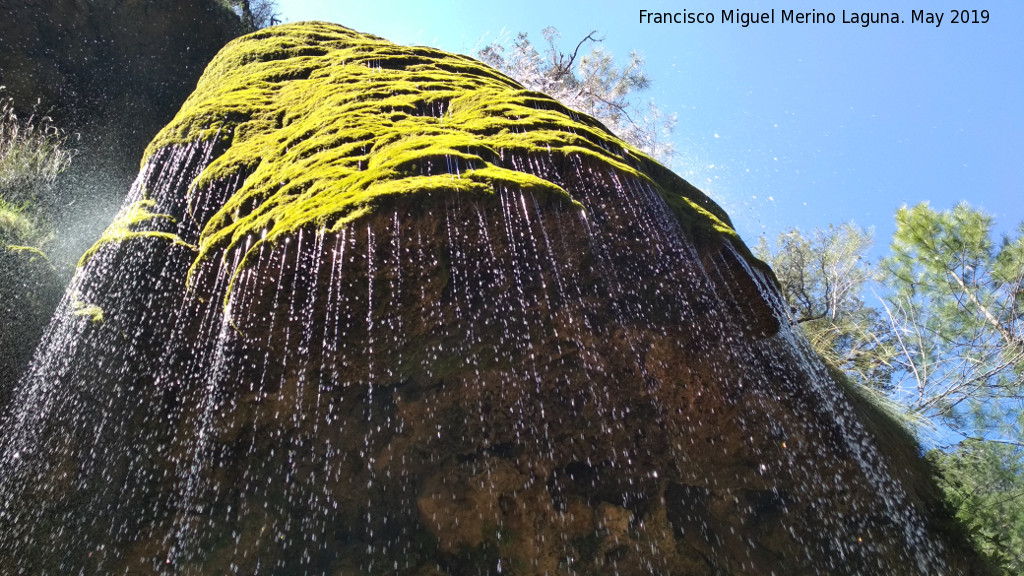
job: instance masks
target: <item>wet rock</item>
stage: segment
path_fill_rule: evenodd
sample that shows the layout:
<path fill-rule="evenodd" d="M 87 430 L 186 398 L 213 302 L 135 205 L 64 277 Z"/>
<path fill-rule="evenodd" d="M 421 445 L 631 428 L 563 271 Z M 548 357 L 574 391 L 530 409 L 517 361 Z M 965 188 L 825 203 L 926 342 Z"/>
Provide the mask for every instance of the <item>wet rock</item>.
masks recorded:
<path fill-rule="evenodd" d="M 18 379 L 26 368 L 47 324 L 63 293 L 64 283 L 46 256 L 41 251 L 28 247 L 4 243 L 0 238 L 0 293 L 0 316 L 3 320 L 3 325 L 0 329 L 0 373 L 0 407 L 6 407 Z"/>

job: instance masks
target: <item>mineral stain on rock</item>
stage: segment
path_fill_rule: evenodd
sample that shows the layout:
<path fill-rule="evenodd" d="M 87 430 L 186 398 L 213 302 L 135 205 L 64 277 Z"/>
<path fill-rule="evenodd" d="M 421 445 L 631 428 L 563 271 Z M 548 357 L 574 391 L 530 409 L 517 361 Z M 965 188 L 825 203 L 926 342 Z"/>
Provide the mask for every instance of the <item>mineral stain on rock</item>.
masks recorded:
<path fill-rule="evenodd" d="M 848 399 L 785 321 L 771 273 L 741 243 L 724 212 L 698 190 L 585 117 L 467 57 L 394 44 L 332 24 L 306 23 L 266 29 L 233 42 L 215 59 L 178 115 L 151 143 L 121 215 L 83 261 L 3 429 L 0 489 L 0 567 L 13 573 L 310 574 L 919 574 L 971 572 L 971 556 L 943 523 L 934 486 L 902 468 L 908 452 L 875 433 L 886 426 L 868 406 Z M 84 307 L 102 310 L 102 323 L 75 313 Z"/>

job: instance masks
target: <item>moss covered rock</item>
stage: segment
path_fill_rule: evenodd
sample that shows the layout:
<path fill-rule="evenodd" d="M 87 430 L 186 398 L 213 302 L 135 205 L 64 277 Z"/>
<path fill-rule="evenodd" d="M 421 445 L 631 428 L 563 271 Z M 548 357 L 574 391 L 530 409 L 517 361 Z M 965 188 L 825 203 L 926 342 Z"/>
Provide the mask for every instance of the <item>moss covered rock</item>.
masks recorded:
<path fill-rule="evenodd" d="M 403 47 L 332 24 L 308 23 L 267 29 L 233 42 L 216 58 L 181 111 L 151 144 L 123 211 L 80 265 L 50 346 L 23 392 L 28 407 L 7 423 L 0 448 L 0 514 L 12 528 L 0 531 L 0 566 L 10 572 L 324 574 L 872 574 L 984 573 L 933 511 L 933 490 L 916 488 L 926 478 L 898 467 L 915 451 L 864 403 L 850 400 L 784 319 L 771 274 L 750 255 L 719 208 L 695 188 L 584 117 L 468 58 L 419 47 Z"/>
<path fill-rule="evenodd" d="M 67 283 L 76 260 L 86 250 L 116 210 L 136 172 L 138 159 L 150 139 L 171 119 L 217 51 L 242 31 L 238 18 L 219 0 L 150 1 L 146 0 L 4 0 L 0 13 L 0 97 L 10 101 L 22 122 L 31 117 L 38 130 L 58 128 L 69 136 L 63 150 L 77 149 L 77 157 L 55 183 L 46 182 L 44 195 L 36 166 L 21 166 L 30 182 L 26 190 L 0 190 L 0 202 L 31 203 L 36 220 L 46 221 L 46 228 L 57 231 L 46 245 L 47 254 L 5 251 L 1 275 L 3 311 L 0 322 L 0 388 L 13 386 L 43 333 L 59 300 L 59 285 Z M 13 220 L 0 207 L 0 236 L 13 231 L 12 226 L 35 225 L 24 218 Z M 0 250 L 7 245 L 41 247 L 35 240 L 0 238 Z M 40 123 L 40 115 L 53 119 Z"/>
<path fill-rule="evenodd" d="M 168 146 L 210 141 L 225 150 L 191 184 L 196 190 L 210 187 L 214 182 L 235 179 L 244 182 L 200 229 L 199 259 L 216 249 L 229 249 L 256 235 L 249 252 L 294 234 L 300 229 L 337 231 L 383 203 L 416 201 L 436 194 L 495 195 L 498 188 L 516 189 L 582 206 L 561 184 L 568 171 L 610 167 L 623 177 L 637 178 L 659 193 L 693 235 L 736 239 L 727 215 L 703 193 L 609 133 L 594 119 L 571 111 L 545 95 L 527 91 L 518 83 L 473 59 L 423 47 L 401 47 L 379 38 L 320 22 L 267 29 L 234 42 L 220 53 L 180 112 L 149 146 L 147 158 Z M 539 175 L 530 166 L 536 157 L 558 165 Z"/>
<path fill-rule="evenodd" d="M 145 0 L 5 0 L 0 26 L 0 96 L 11 99 L 20 119 L 43 115 L 52 117 L 52 125 L 70 135 L 65 148 L 78 150 L 75 159 L 44 198 L 33 198 L 58 231 L 49 252 L 57 263 L 72 266 L 115 213 L 138 169 L 138 160 L 149 141 L 173 117 L 216 52 L 243 31 L 238 17 L 220 0 L 149 1 Z"/>

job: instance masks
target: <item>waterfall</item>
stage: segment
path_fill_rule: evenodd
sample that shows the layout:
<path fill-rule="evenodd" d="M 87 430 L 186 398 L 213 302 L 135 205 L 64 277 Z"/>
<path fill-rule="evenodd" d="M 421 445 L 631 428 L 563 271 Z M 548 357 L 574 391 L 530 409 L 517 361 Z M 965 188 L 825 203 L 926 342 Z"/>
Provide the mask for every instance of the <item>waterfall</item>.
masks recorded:
<path fill-rule="evenodd" d="M 341 185 L 321 178 L 299 187 L 265 166 L 266 158 L 231 156 L 253 129 L 219 125 L 191 142 L 165 142 L 151 150 L 118 218 L 81 265 L 0 430 L 0 567 L 8 573 L 305 574 L 807 574 L 948 573 L 957 565 L 914 494 L 888 469 L 897 464 L 791 325 L 770 275 L 748 252 L 710 201 L 676 177 L 651 174 L 650 162 L 605 135 L 601 154 L 579 146 L 577 131 L 545 150 L 517 146 L 515 136 L 465 121 L 467 137 L 368 178 L 365 173 L 402 155 L 403 140 L 370 133 L 366 144 L 339 137 L 332 148 L 307 150 L 280 131 L 278 154 L 304 167 L 313 158 L 335 167 L 342 148 L 353 158 L 337 182 L 389 192 L 352 206 Z M 360 34 L 321 24 L 260 31 L 239 45 L 271 59 L 223 57 L 234 66 L 278 63 L 289 50 L 304 73 L 274 79 L 274 93 L 285 99 L 289 84 L 334 76 L 336 68 L 310 66 L 336 42 L 360 48 Z M 376 44 L 364 94 L 394 69 L 412 75 L 428 99 L 425 49 Z M 450 106 L 424 100 L 392 119 L 451 129 L 469 104 L 456 98 Z M 470 83 L 499 82 L 540 114 L 557 114 L 557 106 L 496 76 L 468 76 Z M 260 128 L 277 132 L 302 123 L 287 112 Z M 522 109 L 496 105 L 494 114 L 519 115 Z M 336 122 L 356 122 L 351 109 Z"/>

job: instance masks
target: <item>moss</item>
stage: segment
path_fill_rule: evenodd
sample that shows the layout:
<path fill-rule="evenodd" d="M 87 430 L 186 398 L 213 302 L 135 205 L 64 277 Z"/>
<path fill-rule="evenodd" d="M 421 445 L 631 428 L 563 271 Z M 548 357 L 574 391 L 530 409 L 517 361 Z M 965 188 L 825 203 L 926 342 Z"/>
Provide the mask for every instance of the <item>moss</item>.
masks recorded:
<path fill-rule="evenodd" d="M 109 243 L 120 242 L 135 238 L 159 238 L 194 249 L 195 247 L 181 240 L 177 235 L 167 232 L 140 230 L 136 228 L 153 220 L 160 219 L 174 221 L 174 218 L 168 215 L 150 212 L 155 206 L 155 200 L 143 198 L 119 212 L 110 226 L 106 229 L 101 237 L 80 259 L 78 265 L 80 267 L 84 266 L 101 247 Z"/>
<path fill-rule="evenodd" d="M 83 317 L 88 319 L 95 324 L 102 324 L 104 321 L 104 314 L 102 308 L 96 305 L 85 304 L 84 302 L 78 301 L 73 302 L 73 314 L 77 317 Z"/>
<path fill-rule="evenodd" d="M 895 444 L 913 447 L 915 453 L 921 452 L 916 433 L 917 422 L 914 415 L 906 412 L 890 398 L 880 391 L 852 381 L 842 372 L 823 359 L 826 363 L 832 376 L 840 385 L 846 396 L 858 412 L 874 429 L 875 436 L 896 438 Z"/>
<path fill-rule="evenodd" d="M 28 218 L 23 214 L 16 210 L 11 209 L 6 206 L 0 205 L 0 241 L 4 244 L 19 243 L 23 242 L 32 235 L 33 226 Z"/>
<path fill-rule="evenodd" d="M 49 235 L 44 227 L 40 226 L 37 219 L 31 216 L 25 207 L 13 206 L 0 198 L 0 247 L 7 246 L 41 246 L 48 241 Z"/>
<path fill-rule="evenodd" d="M 613 136 L 597 120 L 570 110 L 548 96 L 527 90 L 513 80 L 471 58 L 424 47 L 404 47 L 336 25 L 314 22 L 273 27 L 234 40 L 217 55 L 176 117 L 150 144 L 143 162 L 164 147 L 215 140 L 227 149 L 194 180 L 189 194 L 234 176 L 247 175 L 242 185 L 201 230 L 196 262 L 251 239 L 250 256 L 265 242 L 274 243 L 302 228 L 336 231 L 388 201 L 413 195 L 450 194 L 493 195 L 498 187 L 520 189 L 578 205 L 578 201 L 556 183 L 517 169 L 515 163 L 542 155 L 558 163 L 576 158 L 578 165 L 609 167 L 649 182 L 664 196 L 687 230 L 715 238 L 737 239 L 726 214 L 709 198 L 646 155 Z M 145 205 L 119 219 L 83 259 L 82 264 L 103 244 L 140 235 L 169 235 L 135 231 L 132 225 L 153 217 Z"/>
<path fill-rule="evenodd" d="M 52 269 L 54 268 L 47 255 L 43 251 L 38 248 L 30 246 L 11 245 L 7 245 L 6 249 L 14 253 L 19 253 L 27 256 L 30 262 L 34 262 L 38 261 L 46 263 Z"/>
<path fill-rule="evenodd" d="M 905 491 L 913 508 L 924 512 L 929 532 L 953 548 L 951 556 L 958 559 L 960 569 L 970 565 L 972 574 L 998 574 L 983 550 L 975 547 L 977 543 L 968 537 L 968 530 L 955 513 L 941 488 L 941 474 L 934 461 L 925 457 L 913 430 L 917 423 L 889 399 L 879 392 L 851 381 L 841 371 L 826 363 L 832 377 L 838 384 L 869 434 L 875 439 L 885 459 L 888 471 Z M 952 566 L 950 573 L 965 573 Z"/>

